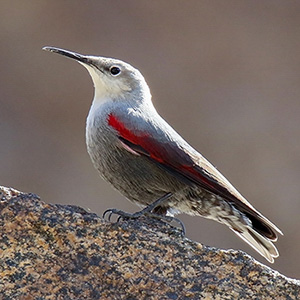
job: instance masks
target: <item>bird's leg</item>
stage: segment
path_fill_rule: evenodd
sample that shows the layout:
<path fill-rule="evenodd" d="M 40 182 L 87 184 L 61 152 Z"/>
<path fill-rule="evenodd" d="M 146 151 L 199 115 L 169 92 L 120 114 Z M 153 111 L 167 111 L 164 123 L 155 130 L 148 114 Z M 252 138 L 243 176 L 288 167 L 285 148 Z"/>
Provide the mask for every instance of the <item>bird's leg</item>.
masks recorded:
<path fill-rule="evenodd" d="M 143 209 L 142 210 L 135 213 L 133 214 L 137 217 L 144 215 L 148 213 L 150 213 L 156 208 L 159 206 L 165 201 L 170 198 L 173 194 L 169 192 L 170 193 L 168 193 L 154 201 L 154 202 L 147 206 Z"/>
<path fill-rule="evenodd" d="M 108 219 L 110 221 L 112 215 L 115 214 L 119 215 L 120 217 L 129 218 L 139 218 L 139 217 L 148 213 L 151 213 L 153 209 L 154 209 L 161 204 L 166 200 L 172 196 L 172 193 L 168 193 L 163 196 L 159 198 L 149 205 L 147 206 L 143 209 L 133 214 L 125 212 L 121 210 L 115 209 L 110 209 L 106 210 L 103 214 L 103 218 L 105 218 L 106 215 L 109 214 Z"/>
<path fill-rule="evenodd" d="M 108 213 L 108 220 L 110 221 L 113 214 L 114 216 L 114 214 L 119 216 L 117 220 L 118 222 L 121 218 L 126 219 L 135 219 L 145 215 L 148 216 L 161 220 L 168 222 L 172 222 L 173 221 L 177 222 L 180 226 L 182 231 L 182 234 L 185 235 L 185 228 L 183 222 L 178 219 L 174 217 L 168 216 L 161 214 L 160 207 L 161 209 L 161 204 L 168 199 L 174 194 L 170 192 L 159 198 L 149 205 L 147 206 L 143 209 L 133 214 L 116 209 L 110 209 L 106 210 L 103 214 L 103 219 Z M 155 208 L 159 208 L 158 209 L 156 213 Z M 164 212 L 166 212 L 165 209 Z"/>
<path fill-rule="evenodd" d="M 183 235 L 184 237 L 186 232 L 185 228 L 184 223 L 179 219 L 175 217 L 171 216 L 169 216 L 158 214 L 151 212 L 150 213 L 146 213 L 147 216 L 163 221 L 166 221 L 168 223 L 174 222 L 178 224 L 181 230 L 182 237 Z"/>

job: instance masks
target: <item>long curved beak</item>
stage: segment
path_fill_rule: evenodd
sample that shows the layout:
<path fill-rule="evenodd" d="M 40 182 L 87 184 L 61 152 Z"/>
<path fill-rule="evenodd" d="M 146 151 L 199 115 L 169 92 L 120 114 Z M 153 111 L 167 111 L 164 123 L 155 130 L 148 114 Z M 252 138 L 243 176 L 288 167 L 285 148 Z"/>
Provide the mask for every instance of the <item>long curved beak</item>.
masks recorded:
<path fill-rule="evenodd" d="M 75 60 L 84 64 L 90 65 L 94 65 L 90 58 L 87 56 L 77 53 L 67 50 L 54 47 L 46 46 L 42 48 L 43 50 L 48 51 L 62 55 Z"/>

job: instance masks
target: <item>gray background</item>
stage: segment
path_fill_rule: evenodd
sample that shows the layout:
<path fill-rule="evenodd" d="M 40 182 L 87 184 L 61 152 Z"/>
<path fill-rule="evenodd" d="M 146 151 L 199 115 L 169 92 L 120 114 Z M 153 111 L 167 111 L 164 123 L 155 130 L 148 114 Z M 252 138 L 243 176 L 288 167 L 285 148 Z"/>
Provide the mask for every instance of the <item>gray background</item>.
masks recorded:
<path fill-rule="evenodd" d="M 92 84 L 88 74 L 79 64 L 41 50 L 44 45 L 62 47 L 83 53 L 115 57 L 129 62 L 141 70 L 151 88 L 155 106 L 167 121 L 222 172 L 252 204 L 280 227 L 285 234 L 277 243 L 281 255 L 272 267 L 289 276 L 299 277 L 300 232 L 299 227 L 300 195 L 300 102 L 300 62 L 300 5 L 299 1 L 174 1 L 133 1 L 39 1 L 0 1 L 0 184 L 39 194 L 46 202 L 77 204 L 99 214 L 111 206 L 133 212 L 137 209 L 98 177 L 86 152 L 85 143 L 85 121 L 93 96 Z M 206 244 L 226 248 L 242 249 L 261 261 L 267 263 L 224 226 L 199 217 L 180 216 L 186 225 L 188 237 Z"/>

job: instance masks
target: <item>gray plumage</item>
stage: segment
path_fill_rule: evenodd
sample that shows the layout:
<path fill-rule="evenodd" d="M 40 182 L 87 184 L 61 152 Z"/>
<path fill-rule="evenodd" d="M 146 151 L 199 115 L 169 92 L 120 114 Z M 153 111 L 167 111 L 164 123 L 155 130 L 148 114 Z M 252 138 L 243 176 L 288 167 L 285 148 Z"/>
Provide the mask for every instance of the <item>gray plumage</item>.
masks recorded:
<path fill-rule="evenodd" d="M 86 67 L 92 77 L 95 89 L 94 99 L 87 119 L 86 130 L 86 139 L 88 152 L 94 165 L 104 179 L 131 201 L 142 207 L 149 205 L 165 194 L 170 192 L 174 195 L 156 209 L 157 212 L 170 214 L 183 213 L 202 216 L 216 221 L 226 225 L 269 261 L 273 262 L 279 253 L 273 243 L 277 238 L 277 233 L 283 234 L 278 228 L 254 208 L 229 182 L 224 176 L 199 153 L 188 144 L 157 112 L 152 104 L 150 91 L 143 77 L 139 71 L 128 64 L 119 60 L 101 57 L 81 55 L 70 51 L 46 46 L 44 49 L 61 54 L 76 60 Z"/>

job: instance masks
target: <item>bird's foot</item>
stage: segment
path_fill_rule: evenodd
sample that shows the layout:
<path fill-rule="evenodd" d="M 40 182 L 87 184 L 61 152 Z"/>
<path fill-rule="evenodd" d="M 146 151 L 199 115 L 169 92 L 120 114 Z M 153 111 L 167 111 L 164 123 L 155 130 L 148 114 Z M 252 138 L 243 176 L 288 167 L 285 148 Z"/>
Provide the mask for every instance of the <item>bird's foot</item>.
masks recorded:
<path fill-rule="evenodd" d="M 110 209 L 106 210 L 103 214 L 104 219 L 107 214 L 108 218 L 108 221 L 111 221 L 111 217 L 114 215 L 117 215 L 117 222 L 119 222 L 121 218 L 122 219 L 136 219 L 142 216 L 145 216 L 157 219 L 161 221 L 169 223 L 174 222 L 178 224 L 181 229 L 182 235 L 185 236 L 185 227 L 182 221 L 177 218 L 171 216 L 167 216 L 164 214 L 168 211 L 166 209 L 162 209 L 161 205 L 173 195 L 173 194 L 169 192 L 164 195 L 140 211 L 137 212 L 132 214 L 121 210 L 115 209 Z"/>
<path fill-rule="evenodd" d="M 144 214 L 149 217 L 154 218 L 167 223 L 171 223 L 173 222 L 177 224 L 176 228 L 178 228 L 179 227 L 181 231 L 181 235 L 184 237 L 186 233 L 185 227 L 183 222 L 179 219 L 175 217 L 171 216 L 162 215 L 151 212 L 149 213 Z"/>
<path fill-rule="evenodd" d="M 103 217 L 105 219 L 107 215 L 107 220 L 110 221 L 113 215 L 118 215 L 117 222 L 121 219 L 135 219 L 139 217 L 141 217 L 140 216 L 139 212 L 135 213 L 129 213 L 121 210 L 115 209 L 107 209 L 103 214 L 102 218 Z"/>
<path fill-rule="evenodd" d="M 117 222 L 119 222 L 122 218 L 123 220 L 130 219 L 137 219 L 143 216 L 144 216 L 156 219 L 166 223 L 170 223 L 175 222 L 175 223 L 180 226 L 175 226 L 180 228 L 182 236 L 185 236 L 186 231 L 183 222 L 179 219 L 171 216 L 167 216 L 158 214 L 155 213 L 142 210 L 135 213 L 131 213 L 125 212 L 121 210 L 115 209 L 107 209 L 103 214 L 103 218 L 107 218 L 108 221 L 111 221 L 113 215 L 119 216 L 117 218 Z"/>

